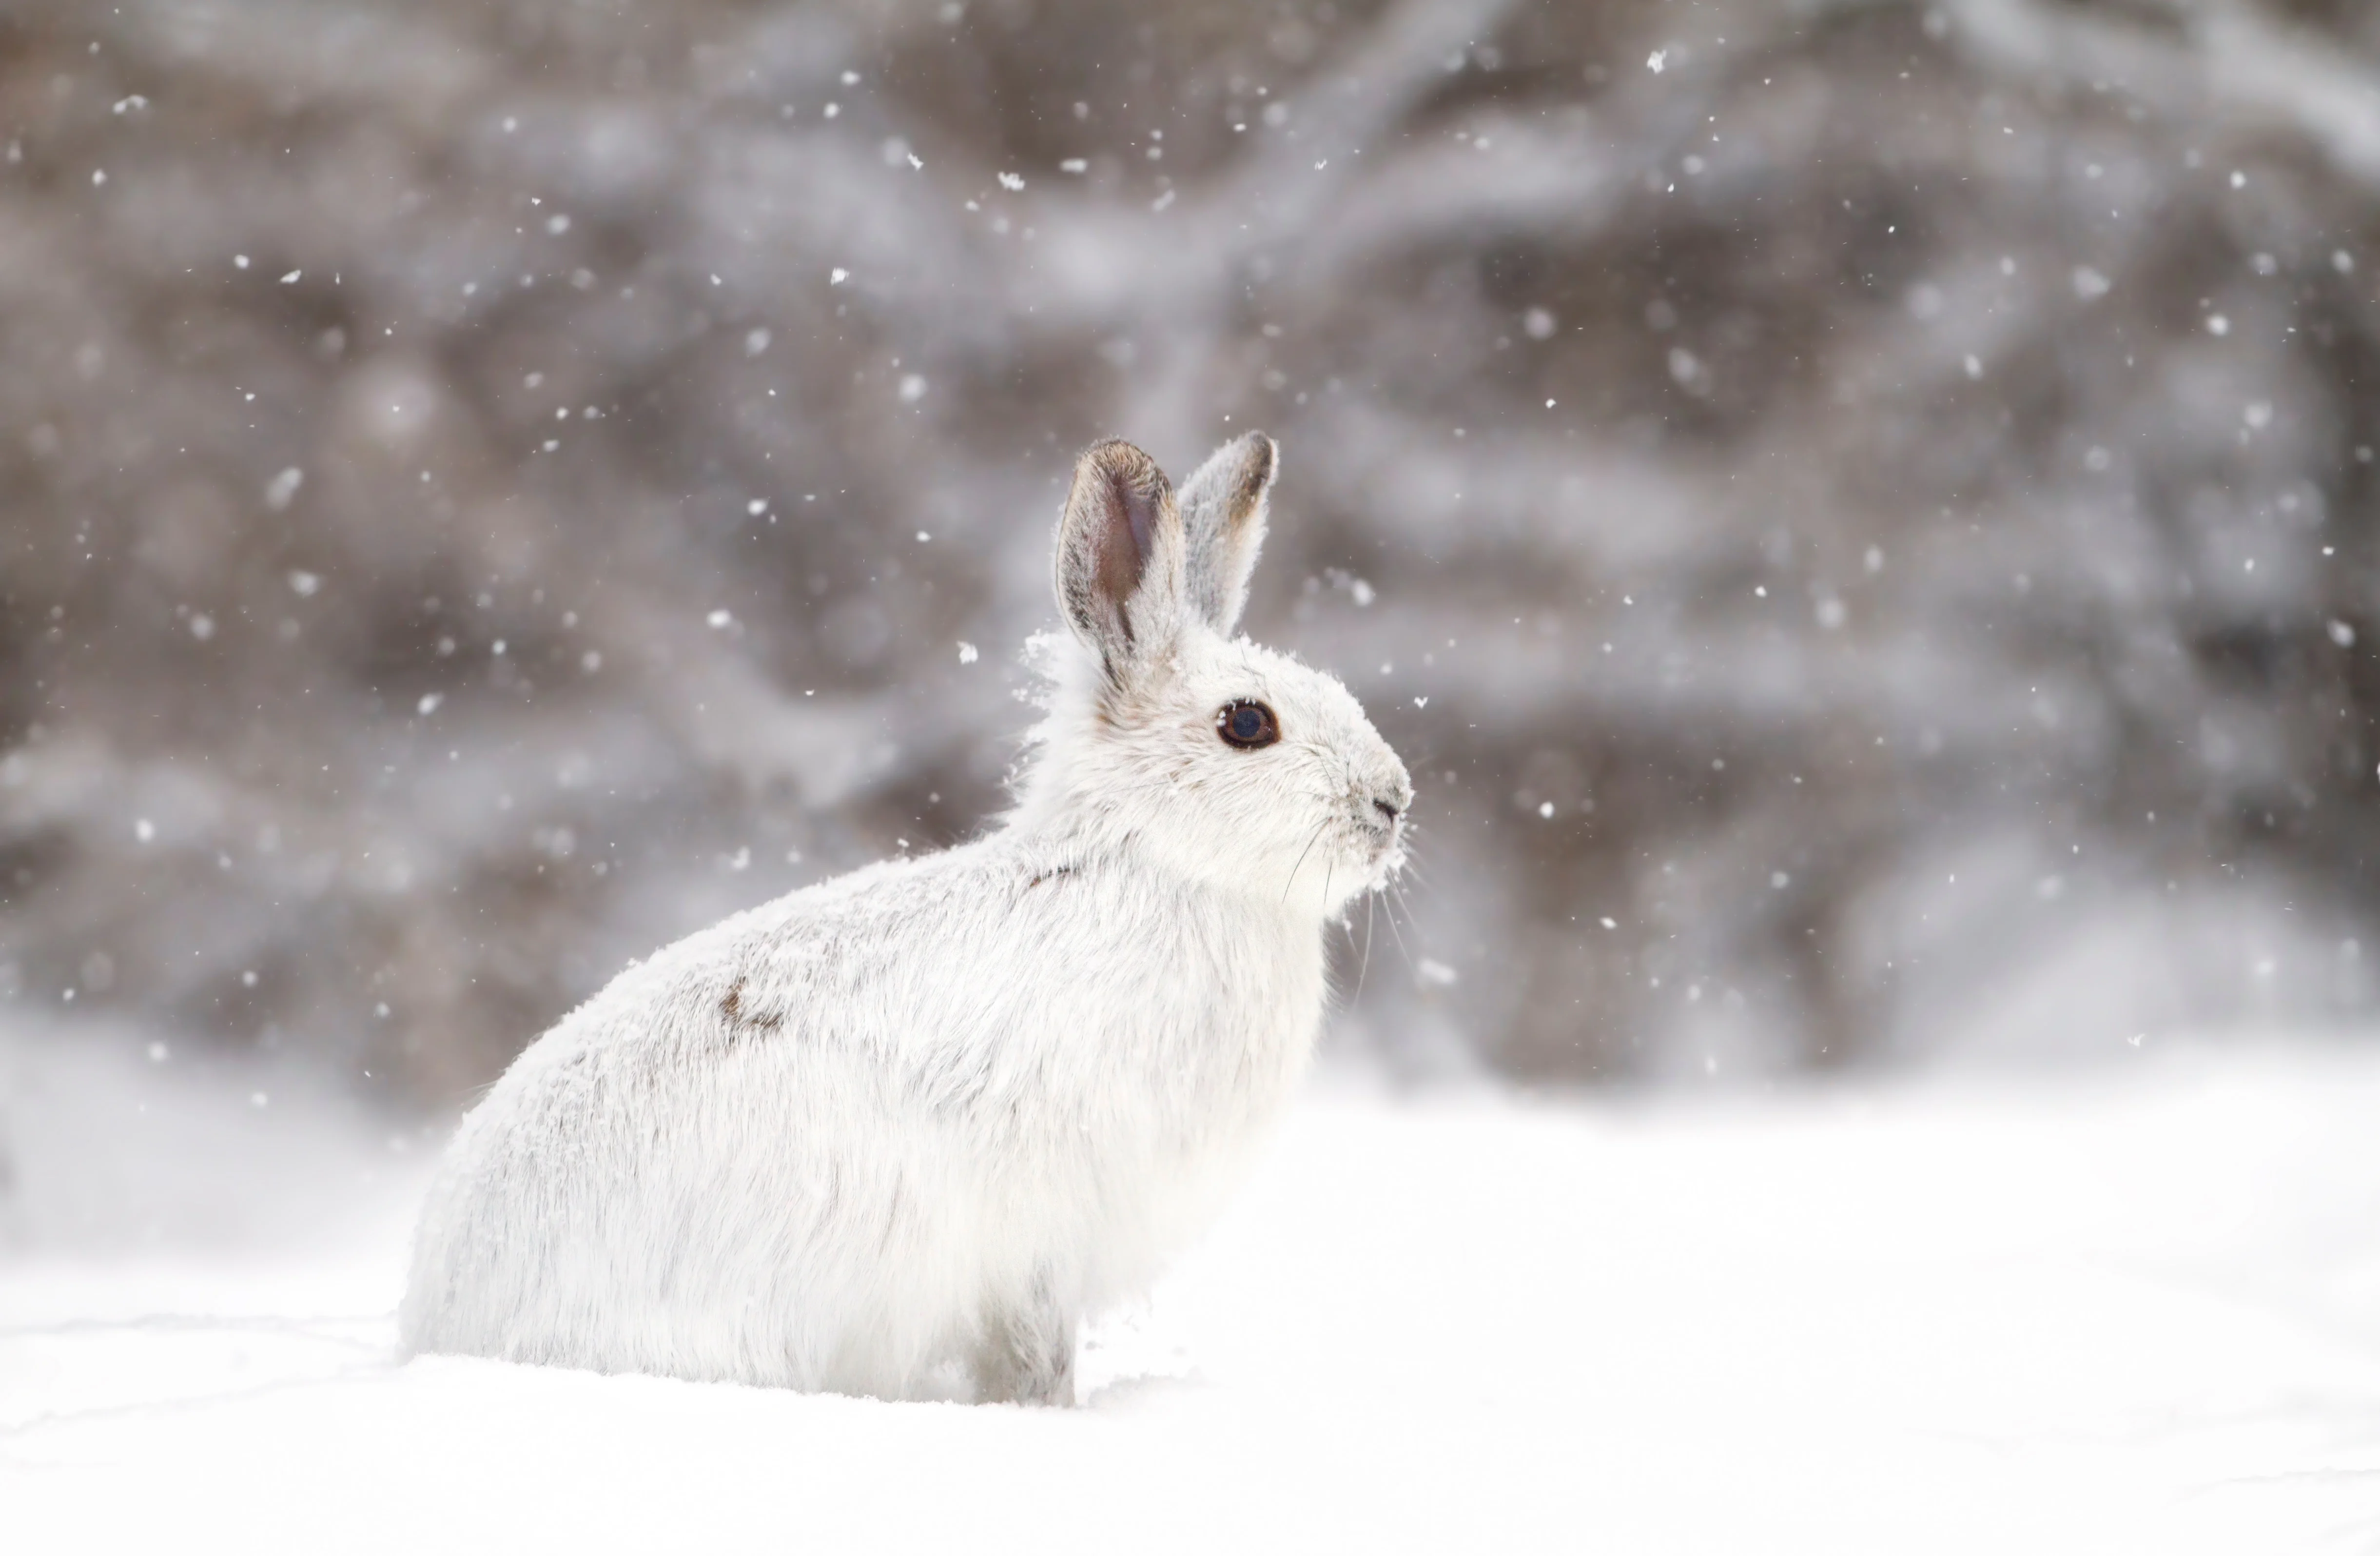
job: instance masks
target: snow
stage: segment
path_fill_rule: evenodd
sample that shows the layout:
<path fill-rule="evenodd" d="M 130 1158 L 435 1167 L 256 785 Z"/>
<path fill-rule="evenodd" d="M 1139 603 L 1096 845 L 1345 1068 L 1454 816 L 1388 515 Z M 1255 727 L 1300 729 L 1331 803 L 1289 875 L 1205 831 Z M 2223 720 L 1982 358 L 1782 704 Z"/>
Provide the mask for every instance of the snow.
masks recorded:
<path fill-rule="evenodd" d="M 1226 1223 L 1142 1312 L 1102 1326 L 1085 1351 L 1084 1410 L 898 1404 L 432 1358 L 398 1366 L 390 1348 L 405 1226 L 431 1141 L 261 1071 L 197 1076 L 140 1056 L 0 1061 L 0 1121 L 21 1185 L 0 1235 L 26 1250 L 0 1267 L 0 1491 L 13 1549 L 917 1550 L 2246 1551 L 2370 1550 L 2380 1517 L 2380 1053 L 2300 1040 L 2177 1052 L 2163 1039 L 2117 1067 L 2019 1077 L 1981 1075 L 1644 1096 L 1388 1095 L 1347 1074 L 1325 1075 Z"/>

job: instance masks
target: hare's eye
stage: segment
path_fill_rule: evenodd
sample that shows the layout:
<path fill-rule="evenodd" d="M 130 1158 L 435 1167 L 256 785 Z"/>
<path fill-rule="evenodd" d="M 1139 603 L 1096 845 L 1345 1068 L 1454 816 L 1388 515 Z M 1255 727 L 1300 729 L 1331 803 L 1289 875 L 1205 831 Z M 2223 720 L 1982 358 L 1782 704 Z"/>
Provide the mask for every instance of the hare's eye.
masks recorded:
<path fill-rule="evenodd" d="M 1229 744 L 1241 749 L 1255 749 L 1271 745 L 1281 738 L 1278 718 L 1268 705 L 1255 700 L 1240 700 L 1226 705 L 1218 712 L 1217 724 L 1220 735 Z"/>

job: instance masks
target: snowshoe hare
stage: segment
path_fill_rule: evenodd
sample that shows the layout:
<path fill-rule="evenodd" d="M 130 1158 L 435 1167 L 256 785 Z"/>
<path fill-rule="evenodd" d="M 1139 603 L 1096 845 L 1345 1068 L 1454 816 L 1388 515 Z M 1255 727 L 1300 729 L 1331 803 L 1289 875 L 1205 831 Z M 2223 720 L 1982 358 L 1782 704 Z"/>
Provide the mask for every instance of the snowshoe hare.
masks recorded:
<path fill-rule="evenodd" d="M 1220 1207 L 1307 1063 L 1326 1001 L 1325 923 L 1401 865 L 1407 772 L 1340 682 L 1232 634 L 1264 533 L 1276 446 L 1253 432 L 1217 451 L 1177 496 L 1148 456 L 1115 441 L 1081 456 L 1056 533 L 1056 591 L 1072 637 L 1049 642 L 1052 687 L 1013 814 L 986 838 L 937 855 L 877 864 L 737 915 L 631 967 L 525 1052 L 462 1124 L 421 1218 L 400 1323 L 408 1349 L 882 1396 L 1070 1404 L 1079 1318 L 1137 1293 Z"/>

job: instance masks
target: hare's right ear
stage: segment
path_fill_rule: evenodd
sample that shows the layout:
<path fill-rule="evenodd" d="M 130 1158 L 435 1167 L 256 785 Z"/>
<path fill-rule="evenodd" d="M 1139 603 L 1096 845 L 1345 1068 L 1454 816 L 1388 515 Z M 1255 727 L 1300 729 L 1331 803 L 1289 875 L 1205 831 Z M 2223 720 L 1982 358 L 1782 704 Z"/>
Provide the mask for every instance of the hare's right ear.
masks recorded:
<path fill-rule="evenodd" d="M 1218 449 L 1184 485 L 1179 502 L 1185 535 L 1188 604 L 1219 634 L 1232 636 L 1245 602 L 1248 582 L 1266 533 L 1267 497 L 1279 468 L 1278 449 L 1270 438 L 1253 431 Z"/>
<path fill-rule="evenodd" d="M 1055 588 L 1062 609 L 1077 637 L 1099 653 L 1111 682 L 1121 686 L 1141 663 L 1170 650 L 1182 626 L 1183 531 L 1171 486 L 1155 462 L 1140 449 L 1118 440 L 1107 440 L 1088 449 L 1079 457 L 1058 530 Z"/>

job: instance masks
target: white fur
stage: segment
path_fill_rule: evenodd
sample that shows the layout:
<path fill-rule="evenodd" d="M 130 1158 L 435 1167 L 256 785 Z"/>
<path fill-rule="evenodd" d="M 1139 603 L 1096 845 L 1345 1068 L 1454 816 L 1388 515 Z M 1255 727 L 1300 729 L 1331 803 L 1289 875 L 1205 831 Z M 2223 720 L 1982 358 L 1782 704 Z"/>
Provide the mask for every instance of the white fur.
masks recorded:
<path fill-rule="evenodd" d="M 1053 688 L 1014 812 L 989 837 L 933 857 L 879 864 L 739 914 L 631 967 L 524 1052 L 463 1124 L 420 1222 L 401 1326 L 410 1349 L 897 1397 L 971 1392 L 980 1398 L 1068 1402 L 1078 1319 L 1137 1293 L 1220 1207 L 1308 1060 L 1325 1001 L 1325 921 L 1400 864 L 1405 770 L 1335 679 L 1229 634 L 1260 538 L 1273 446 L 1254 434 L 1220 450 L 1175 501 L 1144 455 L 1114 444 L 1087 453 L 1060 529 L 1060 585 L 1075 636 L 1044 640 Z M 1247 752 L 1219 737 L 1218 710 L 1253 697 L 1278 711 L 1281 743 Z"/>

